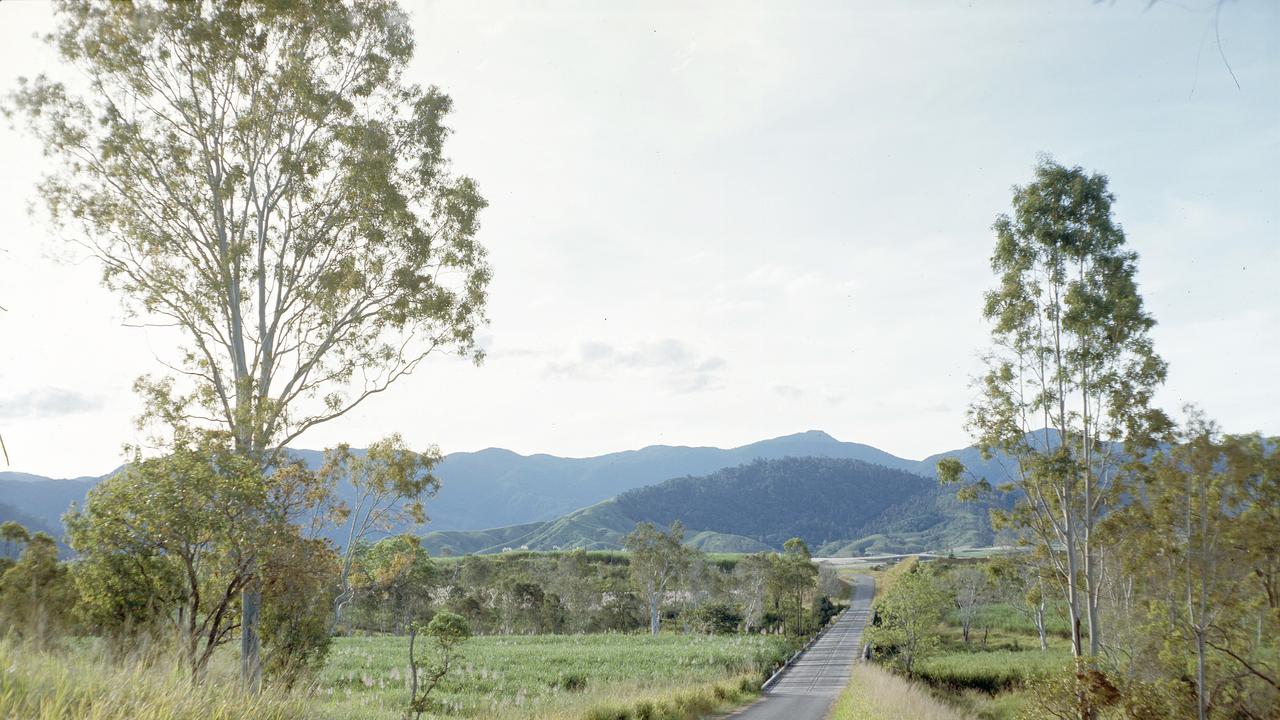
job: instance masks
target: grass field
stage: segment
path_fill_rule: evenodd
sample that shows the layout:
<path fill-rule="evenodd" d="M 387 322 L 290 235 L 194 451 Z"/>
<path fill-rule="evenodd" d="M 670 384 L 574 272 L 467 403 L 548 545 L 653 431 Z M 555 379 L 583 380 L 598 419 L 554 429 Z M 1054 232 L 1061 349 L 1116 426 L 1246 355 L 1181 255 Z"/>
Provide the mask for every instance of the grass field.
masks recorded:
<path fill-rule="evenodd" d="M 755 696 L 765 673 L 794 647 L 777 636 L 616 635 L 474 637 L 463 646 L 464 663 L 440 688 L 441 712 L 427 717 L 533 720 L 689 720 L 733 708 Z M 285 695 L 272 691 L 256 697 L 243 693 L 236 678 L 237 659 L 231 647 L 217 654 L 206 681 L 194 689 L 176 656 L 158 651 L 146 657 L 111 657 L 98 641 L 75 642 L 61 650 L 43 651 L 0 637 L 0 717 L 30 720 L 400 720 L 408 697 L 406 638 L 337 638 L 328 662 L 314 686 Z"/>
<path fill-rule="evenodd" d="M 590 718 L 593 712 L 607 718 L 646 701 L 691 704 L 693 696 L 706 696 L 723 709 L 757 688 L 764 672 L 785 657 L 790 647 L 785 640 L 773 636 L 615 635 L 504 636 L 472 638 L 464 647 L 462 669 L 444 682 L 438 696 L 453 718 Z M 407 692 L 405 638 L 338 638 L 319 680 L 313 706 L 329 716 L 365 720 L 388 720 L 399 717 Z"/>

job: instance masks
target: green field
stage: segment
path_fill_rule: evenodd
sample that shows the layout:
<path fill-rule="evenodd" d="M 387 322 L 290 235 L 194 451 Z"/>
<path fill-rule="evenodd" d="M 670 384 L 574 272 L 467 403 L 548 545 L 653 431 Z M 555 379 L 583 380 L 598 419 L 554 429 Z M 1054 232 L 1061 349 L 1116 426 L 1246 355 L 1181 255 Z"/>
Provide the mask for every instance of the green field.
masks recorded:
<path fill-rule="evenodd" d="M 450 717 L 483 718 L 586 718 L 595 710 L 686 697 L 699 693 L 714 697 L 716 684 L 721 686 L 719 701 L 731 701 L 730 691 L 742 696 L 741 684 L 758 683 L 766 671 L 786 656 L 791 645 L 776 636 L 626 635 L 589 635 L 476 637 L 466 643 L 462 668 L 445 682 L 438 694 Z M 407 692 L 406 639 L 396 637 L 338 638 L 318 682 L 314 706 L 327 716 L 367 720 L 399 719 Z"/>

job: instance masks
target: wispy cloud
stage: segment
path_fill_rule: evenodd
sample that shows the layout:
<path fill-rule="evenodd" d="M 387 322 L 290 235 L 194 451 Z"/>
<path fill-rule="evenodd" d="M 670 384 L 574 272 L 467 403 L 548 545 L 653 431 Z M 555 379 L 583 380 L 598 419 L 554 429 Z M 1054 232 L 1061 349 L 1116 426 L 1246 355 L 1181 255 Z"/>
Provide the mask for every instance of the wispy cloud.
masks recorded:
<path fill-rule="evenodd" d="M 9 419 L 31 419 L 57 417 L 96 410 L 103 406 L 100 399 L 79 392 L 53 387 L 45 387 L 0 399 L 0 418 Z"/>
<path fill-rule="evenodd" d="M 702 354 L 685 342 L 670 338 L 620 348 L 608 343 L 592 342 L 582 344 L 575 353 L 547 364 L 544 368 L 544 377 L 595 380 L 612 380 L 622 373 L 649 376 L 669 391 L 675 393 L 689 393 L 712 389 L 720 386 L 718 373 L 726 367 L 726 361 L 718 356 Z"/>

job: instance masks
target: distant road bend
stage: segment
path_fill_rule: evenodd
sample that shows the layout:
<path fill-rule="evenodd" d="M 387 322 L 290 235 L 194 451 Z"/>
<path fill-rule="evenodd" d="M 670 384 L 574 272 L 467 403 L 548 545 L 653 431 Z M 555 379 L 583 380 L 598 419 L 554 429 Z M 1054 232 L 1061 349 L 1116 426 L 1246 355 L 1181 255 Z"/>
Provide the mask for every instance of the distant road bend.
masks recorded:
<path fill-rule="evenodd" d="M 854 581 L 851 606 L 823 635 L 815 644 L 789 667 L 759 701 L 745 709 L 729 716 L 733 720 L 823 720 L 840 692 L 846 687 L 853 664 L 859 659 L 862 648 L 862 632 L 868 621 L 874 590 L 874 580 L 867 576 L 857 576 Z"/>

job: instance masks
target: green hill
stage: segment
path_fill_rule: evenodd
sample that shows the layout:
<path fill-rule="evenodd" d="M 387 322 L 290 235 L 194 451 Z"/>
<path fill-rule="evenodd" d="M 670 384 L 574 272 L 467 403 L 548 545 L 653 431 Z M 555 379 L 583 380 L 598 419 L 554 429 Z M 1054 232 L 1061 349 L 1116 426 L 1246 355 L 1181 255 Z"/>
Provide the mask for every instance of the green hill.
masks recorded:
<path fill-rule="evenodd" d="M 433 554 L 488 553 L 523 549 L 543 551 L 574 549 L 609 550 L 621 548 L 624 537 L 641 521 L 666 526 L 678 519 L 686 528 L 686 544 L 711 552 L 752 552 L 780 548 L 788 538 L 799 536 L 822 555 L 852 555 L 870 552 L 897 552 L 989 544 L 992 538 L 984 507 L 959 503 L 931 479 L 914 473 L 856 460 L 813 457 L 792 457 L 773 460 L 759 460 L 699 477 L 683 477 L 627 492 L 547 522 L 468 532 L 440 531 L 425 534 L 424 543 Z"/>

